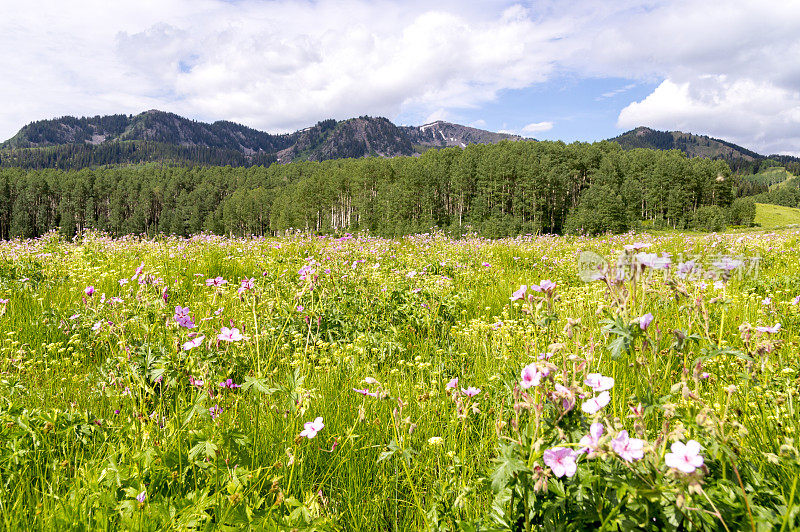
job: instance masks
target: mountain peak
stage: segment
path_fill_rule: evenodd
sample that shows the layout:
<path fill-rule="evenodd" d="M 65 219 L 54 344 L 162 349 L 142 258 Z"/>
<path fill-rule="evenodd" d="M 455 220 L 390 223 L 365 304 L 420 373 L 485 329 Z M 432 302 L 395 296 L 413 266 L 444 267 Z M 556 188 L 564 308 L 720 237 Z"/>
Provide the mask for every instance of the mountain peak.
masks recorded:
<path fill-rule="evenodd" d="M 91 146 L 97 150 L 114 151 L 115 144 L 143 142 L 162 144 L 173 148 L 164 148 L 171 153 L 177 148 L 198 148 L 228 151 L 222 158 L 237 160 L 258 158 L 260 164 L 270 161 L 317 160 L 372 156 L 389 157 L 413 155 L 430 148 L 456 146 L 463 147 L 476 143 L 494 143 L 504 139 L 519 139 L 516 136 L 486 131 L 438 120 L 422 126 L 398 127 L 385 117 L 360 116 L 341 121 L 331 119 L 323 120 L 312 126 L 288 134 L 274 135 L 223 119 L 212 123 L 197 122 L 160 109 L 150 109 L 139 114 L 84 117 L 78 118 L 69 116 L 29 123 L 0 147 L 17 149 L 67 146 L 80 147 Z M 205 156 L 200 156 L 200 160 L 210 160 Z M 216 152 L 212 160 L 219 160 Z M 105 155 L 100 160 L 109 160 Z"/>

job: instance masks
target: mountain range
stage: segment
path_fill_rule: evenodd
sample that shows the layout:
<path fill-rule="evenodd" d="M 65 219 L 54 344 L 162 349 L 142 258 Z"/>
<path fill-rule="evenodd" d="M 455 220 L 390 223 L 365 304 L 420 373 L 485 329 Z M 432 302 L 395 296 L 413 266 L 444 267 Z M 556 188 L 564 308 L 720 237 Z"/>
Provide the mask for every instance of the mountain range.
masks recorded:
<path fill-rule="evenodd" d="M 76 168 L 106 164 L 126 164 L 156 161 L 183 164 L 229 164 L 233 166 L 245 166 L 306 160 L 317 161 L 342 158 L 371 156 L 390 157 L 415 155 L 428 149 L 447 147 L 465 147 L 470 144 L 491 144 L 506 140 L 533 140 L 510 134 L 493 132 L 443 121 L 437 121 L 419 126 L 397 126 L 386 118 L 363 116 L 341 121 L 330 119 L 321 121 L 310 127 L 286 134 L 271 134 L 229 121 L 206 123 L 188 119 L 169 112 L 151 110 L 135 115 L 113 115 L 77 118 L 69 116 L 33 122 L 25 126 L 14 136 L 0 145 L 0 166 Z M 608 140 L 620 144 L 623 148 L 678 149 L 690 156 L 725 159 L 734 167 L 751 166 L 767 157 L 722 139 L 676 131 L 658 131 L 643 126 Z M 786 156 L 769 156 L 785 163 L 798 163 L 800 159 Z"/>
<path fill-rule="evenodd" d="M 140 162 L 152 159 L 164 159 L 182 162 L 218 163 L 240 165 L 307 160 L 316 161 L 352 157 L 376 156 L 385 157 L 410 156 L 428 149 L 453 146 L 465 147 L 474 143 L 495 143 L 505 139 L 520 140 L 521 136 L 492 132 L 442 121 L 416 126 L 397 126 L 386 118 L 364 116 L 341 121 L 331 119 L 320 121 L 315 125 L 289 134 L 271 134 L 228 121 L 209 123 L 199 122 L 158 110 L 151 110 L 137 115 L 116 115 L 75 118 L 70 116 L 33 122 L 25 126 L 14 136 L 0 145 L 0 157 L 4 166 L 14 166 L 26 159 L 40 159 L 49 154 L 64 163 L 78 158 L 98 164 Z"/>

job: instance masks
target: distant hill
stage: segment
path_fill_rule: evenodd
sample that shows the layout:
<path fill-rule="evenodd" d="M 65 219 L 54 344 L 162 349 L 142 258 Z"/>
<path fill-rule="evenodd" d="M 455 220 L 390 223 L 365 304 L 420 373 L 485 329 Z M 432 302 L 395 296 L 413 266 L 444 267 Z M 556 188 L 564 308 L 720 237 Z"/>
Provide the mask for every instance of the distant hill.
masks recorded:
<path fill-rule="evenodd" d="M 115 115 L 76 118 L 70 116 L 33 122 L 25 126 L 14 136 L 0 145 L 0 166 L 16 166 L 28 168 L 73 168 L 109 164 L 126 164 L 156 161 L 184 164 L 188 163 L 242 166 L 299 160 L 322 160 L 370 156 L 391 157 L 414 154 L 434 147 L 461 146 L 477 143 L 495 143 L 505 139 L 522 139 L 518 136 L 491 132 L 441 121 L 421 126 L 397 126 L 386 118 L 364 116 L 342 121 L 329 119 L 293 133 L 274 135 L 228 121 L 209 123 L 200 122 L 162 111 L 151 110 L 137 115 Z"/>
<path fill-rule="evenodd" d="M 766 157 L 735 144 L 716 138 L 677 131 L 660 131 L 651 129 L 647 127 L 639 127 L 609 140 L 620 144 L 624 149 L 647 148 L 663 150 L 677 149 L 685 153 L 690 157 L 719 158 L 730 160 L 735 159 L 742 159 L 746 161 L 755 161 Z"/>

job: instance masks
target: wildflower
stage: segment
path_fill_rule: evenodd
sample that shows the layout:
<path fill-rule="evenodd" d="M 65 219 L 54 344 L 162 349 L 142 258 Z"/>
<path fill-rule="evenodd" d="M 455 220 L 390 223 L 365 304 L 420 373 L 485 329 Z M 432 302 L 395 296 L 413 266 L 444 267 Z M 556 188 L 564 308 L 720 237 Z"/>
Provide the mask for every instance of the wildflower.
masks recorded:
<path fill-rule="evenodd" d="M 800 304 L 800 295 L 799 295 L 792 299 L 791 304 L 796 306 L 796 305 Z"/>
<path fill-rule="evenodd" d="M 228 379 L 220 383 L 219 382 L 219 387 L 231 389 L 240 388 L 241 386 L 240 384 L 236 384 L 231 380 L 233 379 L 228 378 Z"/>
<path fill-rule="evenodd" d="M 97 322 L 92 326 L 92 330 L 95 331 L 99 330 L 102 326 L 103 325 L 103 321 L 102 320 Z"/>
<path fill-rule="evenodd" d="M 196 379 L 192 376 L 190 376 L 189 379 L 190 384 L 199 388 L 202 388 L 204 384 L 204 380 L 200 379 Z"/>
<path fill-rule="evenodd" d="M 613 378 L 604 376 L 599 373 L 591 373 L 586 376 L 584 383 L 596 392 L 601 392 L 612 389 L 615 382 Z"/>
<path fill-rule="evenodd" d="M 189 329 L 194 328 L 195 324 L 192 319 L 189 315 L 189 307 L 184 307 L 176 306 L 175 311 L 174 318 L 178 325 Z"/>
<path fill-rule="evenodd" d="M 648 243 L 636 242 L 633 244 L 624 245 L 624 249 L 627 251 L 631 251 L 649 248 L 652 244 Z"/>
<path fill-rule="evenodd" d="M 522 369 L 521 374 L 522 380 L 520 384 L 522 388 L 527 389 L 533 386 L 537 386 L 541 383 L 542 374 L 535 363 L 532 363 Z"/>
<path fill-rule="evenodd" d="M 624 460 L 630 462 L 643 458 L 643 451 L 644 441 L 636 438 L 629 438 L 627 430 L 622 430 L 611 442 L 612 449 Z"/>
<path fill-rule="evenodd" d="M 446 389 L 453 389 L 457 387 L 458 385 L 458 381 L 459 381 L 458 377 L 455 377 L 449 381 L 446 385 Z"/>
<path fill-rule="evenodd" d="M 516 301 L 520 299 L 523 299 L 527 290 L 527 285 L 520 285 L 520 287 L 517 291 L 513 292 L 512 296 L 510 298 L 511 302 Z"/>
<path fill-rule="evenodd" d="M 436 436 L 434 436 L 428 439 L 428 443 L 433 446 L 438 446 L 443 445 L 444 441 L 444 439 L 440 437 Z"/>
<path fill-rule="evenodd" d="M 570 478 L 575 475 L 577 467 L 575 461 L 577 454 L 572 449 L 561 447 L 556 447 L 545 450 L 543 457 L 543 461 L 553 472 L 555 476 L 559 478 L 565 475 Z"/>
<path fill-rule="evenodd" d="M 696 440 L 690 440 L 685 444 L 678 442 L 674 442 L 671 446 L 671 453 L 665 454 L 665 462 L 668 467 L 674 468 L 686 473 L 692 473 L 699 467 L 703 465 L 704 461 L 703 457 L 699 455 L 700 445 Z"/>
<path fill-rule="evenodd" d="M 491 266 L 491 264 L 487 262 L 482 262 L 482 266 L 485 267 L 490 268 Z"/>
<path fill-rule="evenodd" d="M 695 260 L 690 260 L 688 261 L 679 263 L 677 267 L 678 277 L 684 278 L 692 272 L 694 271 L 697 266 Z"/>
<path fill-rule="evenodd" d="M 596 413 L 606 406 L 610 401 L 610 396 L 608 392 L 604 390 L 601 394 L 586 401 L 582 404 L 581 408 L 585 413 L 592 414 Z"/>
<path fill-rule="evenodd" d="M 365 396 L 377 397 L 379 395 L 375 392 L 370 392 L 367 388 L 361 389 L 353 388 L 353 392 L 354 391 Z"/>
<path fill-rule="evenodd" d="M 136 496 L 136 499 L 138 502 L 143 504 L 147 498 L 147 494 L 146 491 L 147 490 L 143 491 Z"/>
<path fill-rule="evenodd" d="M 222 410 L 217 403 L 213 407 L 209 408 L 209 412 L 212 419 L 213 420 L 217 418 L 222 412 Z"/>
<path fill-rule="evenodd" d="M 227 284 L 227 282 L 223 277 L 219 276 L 215 278 L 210 278 L 206 280 L 206 285 L 210 287 L 219 287 L 225 284 Z"/>
<path fill-rule="evenodd" d="M 9 299 L 0 299 L 0 304 L 5 305 L 9 302 Z"/>
<path fill-rule="evenodd" d="M 721 270 L 728 272 L 735 269 L 739 268 L 743 263 L 741 260 L 733 259 L 724 255 L 721 259 L 712 263 L 715 267 Z"/>
<path fill-rule="evenodd" d="M 553 282 L 547 279 L 541 281 L 539 285 L 533 285 L 529 288 L 537 292 L 542 292 L 550 294 L 554 291 L 556 287 L 556 283 Z"/>
<path fill-rule="evenodd" d="M 555 391 L 553 395 L 554 400 L 561 399 L 561 405 L 563 409 L 567 411 L 571 410 L 574 406 L 575 402 L 575 398 L 573 392 L 568 388 L 562 385 L 557 383 L 555 386 Z"/>
<path fill-rule="evenodd" d="M 235 342 L 244 339 L 240 332 L 238 328 L 232 328 L 222 327 L 220 333 L 217 338 L 218 340 L 222 341 Z"/>
<path fill-rule="evenodd" d="M 766 297 L 762 300 L 762 304 L 763 306 L 767 306 L 771 304 L 772 299 L 770 297 Z"/>
<path fill-rule="evenodd" d="M 600 423 L 592 423 L 589 434 L 582 437 L 579 443 L 585 447 L 579 452 L 588 452 L 590 453 L 595 452 L 599 444 L 599 441 L 604 431 L 604 426 Z"/>
<path fill-rule="evenodd" d="M 304 309 L 305 308 L 301 305 L 297 305 L 296 307 L 296 311 L 298 312 L 302 312 Z"/>
<path fill-rule="evenodd" d="M 135 269 L 135 273 L 134 274 L 131 278 L 131 280 L 135 280 L 142 272 L 143 270 L 144 264 L 142 261 L 139 266 Z"/>
<path fill-rule="evenodd" d="M 254 287 L 254 283 L 255 279 L 254 278 L 250 278 L 248 279 L 246 278 L 241 281 L 241 285 L 239 289 L 238 288 L 238 293 L 241 294 L 248 290 L 252 290 Z"/>
<path fill-rule="evenodd" d="M 775 325 L 771 327 L 765 326 L 760 326 L 756 327 L 756 330 L 763 333 L 765 332 L 767 333 L 774 334 L 778 332 L 781 328 L 781 324 L 780 323 L 776 323 Z"/>
<path fill-rule="evenodd" d="M 205 336 L 199 336 L 182 344 L 182 350 L 188 351 L 196 347 L 200 346 L 205 338 Z"/>
<path fill-rule="evenodd" d="M 638 318 L 637 320 L 642 331 L 646 331 L 649 326 L 653 320 L 653 316 L 650 312 Z"/>
<path fill-rule="evenodd" d="M 95 290 L 94 286 L 90 285 L 84 289 L 84 293 L 87 294 L 85 295 L 91 297 L 95 291 Z"/>
<path fill-rule="evenodd" d="M 470 386 L 471 387 L 469 387 L 465 389 L 461 389 L 462 393 L 463 393 L 469 397 L 473 397 L 480 393 L 481 389 Z"/>
<path fill-rule="evenodd" d="M 305 437 L 311 439 L 315 437 L 319 431 L 320 431 L 324 428 L 323 417 L 317 417 L 314 421 L 310 422 L 306 422 L 304 425 L 304 430 L 298 435 L 301 437 Z"/>
<path fill-rule="evenodd" d="M 119 285 L 122 286 L 128 283 L 130 281 L 126 278 L 125 278 L 118 280 Z"/>

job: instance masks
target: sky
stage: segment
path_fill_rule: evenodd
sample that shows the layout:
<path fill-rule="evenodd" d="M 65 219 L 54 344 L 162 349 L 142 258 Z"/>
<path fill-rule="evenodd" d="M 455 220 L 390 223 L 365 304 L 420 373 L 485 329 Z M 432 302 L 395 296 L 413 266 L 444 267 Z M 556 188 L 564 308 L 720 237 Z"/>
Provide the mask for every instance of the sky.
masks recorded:
<path fill-rule="evenodd" d="M 273 133 L 293 131 L 327 118 L 344 119 L 360 115 L 384 116 L 398 124 L 418 125 L 439 119 L 533 138 L 590 141 L 609 138 L 639 126 L 704 134 L 727 140 L 764 154 L 800 154 L 800 0 L 743 1 L 675 0 L 418 1 L 356 0 L 275 1 L 253 0 L 0 0 L 0 141 L 13 136 L 26 122 L 68 115 L 134 114 L 157 108 L 201 121 L 230 120 Z"/>

